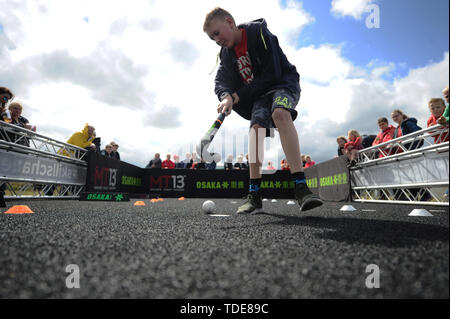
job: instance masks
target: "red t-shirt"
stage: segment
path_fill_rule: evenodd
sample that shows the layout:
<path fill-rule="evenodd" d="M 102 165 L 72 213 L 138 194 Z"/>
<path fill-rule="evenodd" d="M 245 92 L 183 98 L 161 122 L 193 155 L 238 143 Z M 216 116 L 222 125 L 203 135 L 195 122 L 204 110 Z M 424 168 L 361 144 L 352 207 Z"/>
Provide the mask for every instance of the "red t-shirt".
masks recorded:
<path fill-rule="evenodd" d="M 162 168 L 174 169 L 175 167 L 175 163 L 170 160 L 167 160 L 167 159 L 163 161 L 161 167 Z"/>
<path fill-rule="evenodd" d="M 247 48 L 247 35 L 245 29 L 241 29 L 242 35 L 242 39 L 239 45 L 235 46 L 234 49 L 235 53 L 236 53 L 238 69 L 244 83 L 249 85 L 253 79 L 253 73 L 252 66 L 249 54 Z"/>
<path fill-rule="evenodd" d="M 435 144 L 438 144 L 449 141 L 449 137 L 448 132 L 447 133 L 443 133 L 441 137 L 440 134 L 435 134 L 431 136 L 435 139 Z M 438 117 L 437 119 L 434 115 L 431 115 L 427 122 L 427 127 L 434 126 L 438 124 L 437 121 Z"/>

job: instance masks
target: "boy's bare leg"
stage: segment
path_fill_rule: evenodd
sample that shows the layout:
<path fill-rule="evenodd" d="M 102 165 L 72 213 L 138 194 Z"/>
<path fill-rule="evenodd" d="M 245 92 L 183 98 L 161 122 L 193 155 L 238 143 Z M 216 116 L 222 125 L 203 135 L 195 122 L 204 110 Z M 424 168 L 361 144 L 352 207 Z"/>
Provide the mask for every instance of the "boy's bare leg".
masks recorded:
<path fill-rule="evenodd" d="M 319 196 L 311 192 L 307 186 L 304 174 L 304 171 L 301 159 L 299 141 L 297 131 L 293 123 L 290 112 L 284 109 L 278 108 L 273 111 L 272 117 L 278 129 L 283 149 L 293 178 L 295 183 L 295 197 L 299 203 L 301 211 L 306 211 L 322 205 L 323 203 Z"/>
<path fill-rule="evenodd" d="M 240 214 L 249 214 L 247 213 L 255 214 L 262 211 L 262 199 L 259 190 L 262 174 L 261 170 L 263 161 L 264 149 L 264 141 L 266 129 L 259 125 L 255 125 L 250 129 L 249 136 L 249 157 L 250 181 L 249 194 L 245 203 L 239 207 L 237 213 Z"/>
<path fill-rule="evenodd" d="M 287 111 L 283 109 L 278 108 L 273 111 L 273 119 L 278 129 L 283 150 L 286 156 L 287 161 L 290 168 L 291 173 L 304 172 L 302 161 L 301 161 L 299 140 L 297 131 L 292 120 L 291 114 Z"/>
<path fill-rule="evenodd" d="M 256 124 L 251 129 L 249 133 L 249 159 L 250 179 L 260 179 L 262 175 L 261 172 L 264 154 L 264 141 L 266 129 L 261 126 Z"/>

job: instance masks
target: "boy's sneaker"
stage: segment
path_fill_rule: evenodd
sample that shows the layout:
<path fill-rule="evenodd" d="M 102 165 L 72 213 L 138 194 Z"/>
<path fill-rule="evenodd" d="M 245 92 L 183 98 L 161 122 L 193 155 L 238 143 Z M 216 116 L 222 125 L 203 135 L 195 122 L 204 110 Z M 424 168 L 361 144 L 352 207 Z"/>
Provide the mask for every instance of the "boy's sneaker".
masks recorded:
<path fill-rule="evenodd" d="M 300 183 L 296 185 L 295 192 L 295 198 L 297 199 L 300 206 L 300 211 L 306 211 L 317 207 L 323 205 L 323 202 L 318 195 L 315 194 L 310 191 L 306 184 L 302 183 Z"/>
<path fill-rule="evenodd" d="M 254 214 L 261 213 L 262 211 L 262 197 L 261 195 L 257 193 L 252 191 L 247 196 L 247 200 L 243 205 L 238 208 L 237 213 L 238 214 Z"/>

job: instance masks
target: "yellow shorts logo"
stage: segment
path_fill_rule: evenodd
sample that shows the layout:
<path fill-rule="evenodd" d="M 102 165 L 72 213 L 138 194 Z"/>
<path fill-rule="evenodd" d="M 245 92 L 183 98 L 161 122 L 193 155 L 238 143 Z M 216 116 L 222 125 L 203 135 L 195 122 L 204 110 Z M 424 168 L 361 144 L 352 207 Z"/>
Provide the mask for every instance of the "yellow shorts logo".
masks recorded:
<path fill-rule="evenodd" d="M 275 98 L 275 101 L 276 105 L 283 106 L 285 108 L 289 108 L 289 109 L 293 108 L 292 103 L 290 103 L 287 97 L 283 97 L 279 96 Z"/>

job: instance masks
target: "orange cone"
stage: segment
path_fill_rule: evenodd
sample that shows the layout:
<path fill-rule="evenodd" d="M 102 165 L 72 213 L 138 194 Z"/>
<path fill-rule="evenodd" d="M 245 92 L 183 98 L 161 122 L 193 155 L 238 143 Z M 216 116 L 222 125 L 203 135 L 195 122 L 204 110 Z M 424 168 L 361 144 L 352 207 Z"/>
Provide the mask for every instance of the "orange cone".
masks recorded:
<path fill-rule="evenodd" d="M 180 197 L 178 200 L 182 201 L 185 200 L 185 197 Z"/>
<path fill-rule="evenodd" d="M 150 202 L 154 203 L 158 202 L 158 200 L 153 198 L 153 199 L 150 200 Z"/>
<path fill-rule="evenodd" d="M 28 206 L 24 205 L 15 205 L 5 212 L 5 214 L 30 214 L 34 213 Z"/>
<path fill-rule="evenodd" d="M 165 200 L 162 198 L 158 198 L 157 200 L 158 202 L 162 202 Z"/>
<path fill-rule="evenodd" d="M 134 206 L 145 206 L 145 203 L 142 201 L 138 201 L 134 203 Z"/>

